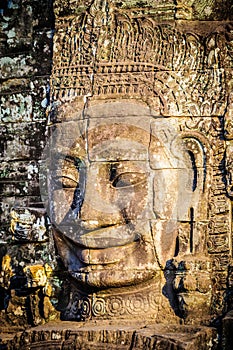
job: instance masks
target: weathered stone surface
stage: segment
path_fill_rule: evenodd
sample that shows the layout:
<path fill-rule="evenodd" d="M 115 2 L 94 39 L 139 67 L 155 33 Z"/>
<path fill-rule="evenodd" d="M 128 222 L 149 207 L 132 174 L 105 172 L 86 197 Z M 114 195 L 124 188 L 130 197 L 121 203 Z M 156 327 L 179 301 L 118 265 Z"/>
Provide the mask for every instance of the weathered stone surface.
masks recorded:
<path fill-rule="evenodd" d="M 49 251 L 50 243 L 45 244 L 44 239 L 48 240 L 49 225 L 42 206 L 38 184 L 39 166 L 38 161 L 45 143 L 46 108 L 49 102 L 49 77 L 51 70 L 51 50 L 53 23 L 53 16 L 51 4 L 48 0 L 43 2 L 13 0 L 2 2 L 0 6 L 1 36 L 0 44 L 1 58 L 0 122 L 1 136 L 1 163 L 0 167 L 1 197 L 1 223 L 0 244 L 1 286 L 0 290 L 1 310 L 1 325 L 11 326 L 14 333 L 20 328 L 43 323 L 45 319 L 49 320 L 50 316 L 44 314 L 39 305 L 45 305 L 46 294 L 42 292 L 43 286 L 29 286 L 24 268 L 40 264 L 50 263 L 53 259 Z M 30 239 L 25 243 L 25 237 Z M 50 306 L 44 308 L 49 310 Z"/>
<path fill-rule="evenodd" d="M 232 345 L 233 340 L 232 335 L 233 326 L 232 315 L 232 309 L 231 311 L 227 313 L 225 317 L 223 319 L 223 349 L 226 350 L 230 349 Z"/>
<path fill-rule="evenodd" d="M 9 344 L 9 348 L 49 348 L 100 349 L 106 348 L 139 349 L 215 349 L 217 340 L 215 330 L 200 328 L 200 324 L 208 324 L 233 308 L 232 245 L 232 95 L 232 4 L 226 1 L 135 1 L 56 1 L 12 0 L 0 5 L 1 27 L 1 93 L 1 175 L 0 288 L 1 320 L 4 326 L 25 327 L 42 324 L 42 328 L 21 335 Z M 141 328 L 109 329 L 105 322 L 132 322 L 143 317 L 145 321 L 165 324 Z M 45 322 L 60 318 L 64 320 L 87 321 L 75 326 L 80 331 L 68 330 L 66 324 L 45 326 Z M 228 318 L 224 322 L 223 346 L 229 346 Z M 179 322 L 196 326 L 198 328 L 178 327 Z M 90 320 L 101 321 L 98 330 Z"/>
<path fill-rule="evenodd" d="M 129 325 L 123 322 L 121 326 L 113 324 L 109 325 L 103 321 L 101 323 L 77 324 L 71 322 L 55 323 L 51 323 L 42 327 L 40 326 L 31 331 L 30 330 L 15 336 L 14 340 L 10 341 L 7 349 L 16 349 L 19 344 L 22 349 L 27 349 L 29 346 L 34 349 L 41 349 L 46 346 L 50 349 L 118 349 L 124 350 L 133 349 L 137 350 L 157 348 L 162 350 L 173 349 L 179 350 L 198 349 L 204 350 L 211 349 L 216 349 L 216 331 L 212 328 L 202 327 L 178 326 L 146 325 L 141 322 Z"/>

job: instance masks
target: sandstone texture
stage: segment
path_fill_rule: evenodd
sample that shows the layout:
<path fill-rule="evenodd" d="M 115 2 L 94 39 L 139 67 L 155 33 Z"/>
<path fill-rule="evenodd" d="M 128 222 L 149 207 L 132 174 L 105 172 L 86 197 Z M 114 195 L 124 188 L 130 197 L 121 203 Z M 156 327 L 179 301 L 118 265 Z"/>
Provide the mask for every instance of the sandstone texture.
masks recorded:
<path fill-rule="evenodd" d="M 9 0 L 0 5 L 0 66 L 1 74 L 0 107 L 1 157 L 0 170 L 1 200 L 0 257 L 0 349 L 189 349 L 232 349 L 233 270 L 232 250 L 233 146 L 233 96 L 232 92 L 233 44 L 233 6 L 230 1 L 206 0 L 173 1 L 63 0 Z"/>

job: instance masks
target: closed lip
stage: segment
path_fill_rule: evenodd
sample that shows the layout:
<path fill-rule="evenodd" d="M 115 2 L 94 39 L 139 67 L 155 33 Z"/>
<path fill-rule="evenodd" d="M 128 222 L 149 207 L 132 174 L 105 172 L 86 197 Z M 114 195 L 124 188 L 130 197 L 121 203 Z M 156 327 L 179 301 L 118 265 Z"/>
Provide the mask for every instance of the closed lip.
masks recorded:
<path fill-rule="evenodd" d="M 69 243 L 74 253 L 80 261 L 86 265 L 103 265 L 116 263 L 127 258 L 129 256 L 140 246 L 140 239 L 141 235 L 135 231 L 135 226 L 132 223 L 128 224 L 121 224 L 109 226 L 102 228 L 89 231 L 82 229 L 79 225 L 77 232 L 77 227 L 72 230 L 67 225 L 67 231 L 69 228 L 69 232 L 64 232 L 66 228 L 63 226 L 62 232 L 73 241 Z"/>
<path fill-rule="evenodd" d="M 79 226 L 75 227 L 65 226 L 59 227 L 59 230 L 73 241 L 81 248 L 85 249 L 103 249 L 103 250 L 116 247 L 122 247 L 132 243 L 138 242 L 140 239 L 140 234 L 136 232 L 133 224 L 125 224 L 121 225 L 116 225 L 108 226 L 103 228 L 92 230 L 84 230 Z"/>
<path fill-rule="evenodd" d="M 135 242 L 134 242 L 121 246 L 110 247 L 102 249 L 91 249 L 78 247 L 77 246 L 76 255 L 81 262 L 87 265 L 103 265 L 116 263 L 127 258 L 127 256 L 131 255 L 139 246 L 139 241 Z"/>

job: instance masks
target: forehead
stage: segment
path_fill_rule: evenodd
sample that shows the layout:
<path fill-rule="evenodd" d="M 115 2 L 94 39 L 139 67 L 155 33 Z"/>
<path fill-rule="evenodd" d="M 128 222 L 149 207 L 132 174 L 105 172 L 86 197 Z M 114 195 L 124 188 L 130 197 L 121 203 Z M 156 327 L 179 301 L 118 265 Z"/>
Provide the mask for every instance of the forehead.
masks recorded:
<path fill-rule="evenodd" d="M 87 121 L 71 122 L 62 123 L 57 126 L 53 134 L 51 146 L 59 153 L 70 155 L 70 156 L 83 158 L 88 157 L 89 160 L 94 161 L 135 160 L 148 160 L 148 152 L 151 138 L 149 130 L 144 128 L 140 127 L 120 121 L 116 123 L 112 118 L 107 120 L 101 120 L 97 123 L 92 121 L 88 123 Z"/>
<path fill-rule="evenodd" d="M 117 103 L 104 103 L 87 109 L 82 112 L 75 112 L 64 119 L 64 109 L 60 116 L 63 116 L 58 124 L 52 128 L 51 148 L 59 153 L 93 161 L 114 161 L 137 160 L 149 162 L 152 169 L 182 168 L 187 166 L 184 162 L 183 151 L 183 147 L 181 143 L 173 142 L 178 138 L 177 125 L 169 118 L 155 118 L 152 112 L 144 106 L 136 105 L 132 103 L 119 102 Z"/>

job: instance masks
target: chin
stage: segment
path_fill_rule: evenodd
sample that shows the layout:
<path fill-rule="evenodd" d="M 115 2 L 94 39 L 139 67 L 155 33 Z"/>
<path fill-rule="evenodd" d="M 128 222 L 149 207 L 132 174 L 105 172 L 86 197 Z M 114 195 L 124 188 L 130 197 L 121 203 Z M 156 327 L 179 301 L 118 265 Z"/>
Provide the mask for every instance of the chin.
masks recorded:
<path fill-rule="evenodd" d="M 71 241 L 62 234 L 57 232 L 54 236 L 59 253 L 69 273 L 76 281 L 80 289 L 100 289 L 119 288 L 136 285 L 140 284 L 154 278 L 159 273 L 160 269 L 155 254 L 153 242 L 148 235 L 147 240 L 142 238 L 134 242 L 129 243 L 125 245 L 105 248 L 94 248 L 81 247 L 77 242 Z"/>
<path fill-rule="evenodd" d="M 73 277 L 80 283 L 78 284 L 91 288 L 103 289 L 114 288 L 120 288 L 140 284 L 154 278 L 160 270 L 156 260 L 155 261 L 153 249 L 152 251 L 149 246 L 145 245 L 139 245 L 133 253 L 114 263 L 104 264 L 88 264 L 79 269 L 71 271 L 68 265 L 68 270 Z M 119 249 L 119 257 L 121 249 Z"/>
<path fill-rule="evenodd" d="M 75 272 L 73 271 L 69 271 L 72 277 L 77 281 L 79 285 L 87 288 L 91 287 L 92 288 L 100 289 L 119 288 L 131 286 L 143 283 L 148 281 L 154 278 L 158 274 L 158 270 L 146 267 L 144 269 L 135 271 L 133 268 L 122 271 L 120 268 L 118 271 L 117 267 L 114 267 L 114 270 L 106 269 L 102 269 L 98 270 L 96 269 L 88 272 L 80 271 Z"/>

